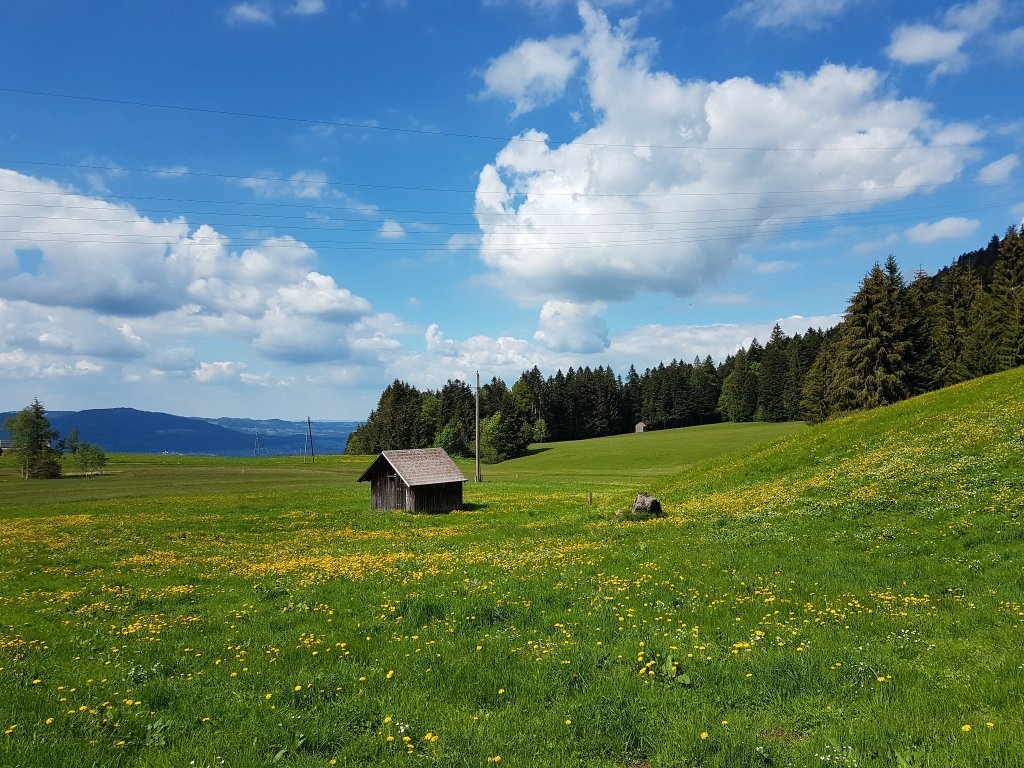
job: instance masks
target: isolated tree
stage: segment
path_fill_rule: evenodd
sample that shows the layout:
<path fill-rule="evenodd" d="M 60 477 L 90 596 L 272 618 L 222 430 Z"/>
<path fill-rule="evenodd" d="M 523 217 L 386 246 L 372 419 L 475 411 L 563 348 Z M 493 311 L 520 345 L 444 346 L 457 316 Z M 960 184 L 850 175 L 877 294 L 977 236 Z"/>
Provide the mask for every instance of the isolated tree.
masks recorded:
<path fill-rule="evenodd" d="M 58 477 L 62 474 L 58 451 L 53 448 L 53 443 L 60 434 L 52 428 L 42 404 L 36 398 L 32 404 L 5 421 L 3 426 L 11 436 L 12 449 L 21 464 L 23 478 L 41 479 Z"/>
<path fill-rule="evenodd" d="M 97 472 L 101 474 L 107 463 L 108 459 L 104 451 L 96 445 L 83 441 L 76 441 L 75 449 L 71 455 L 73 460 L 84 473 Z"/>
<path fill-rule="evenodd" d="M 550 433 L 548 429 L 547 424 L 543 417 L 538 417 L 533 425 L 532 432 L 532 442 L 542 443 L 550 439 Z"/>

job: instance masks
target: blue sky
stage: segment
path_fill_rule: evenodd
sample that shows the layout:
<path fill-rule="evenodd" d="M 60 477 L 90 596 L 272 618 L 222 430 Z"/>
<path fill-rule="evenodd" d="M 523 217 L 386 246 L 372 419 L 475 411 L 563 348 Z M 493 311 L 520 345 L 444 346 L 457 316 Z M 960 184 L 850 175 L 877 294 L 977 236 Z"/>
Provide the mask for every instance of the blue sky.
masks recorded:
<path fill-rule="evenodd" d="M 893 253 L 909 277 L 918 267 L 932 272 L 1024 218 L 1024 124 L 1019 95 L 1024 57 L 1024 3 L 1018 1 L 738 0 L 732 2 L 493 0 L 479 2 L 272 0 L 88 4 L 39 0 L 0 6 L 0 379 L 3 410 L 21 408 L 37 395 L 50 410 L 126 406 L 201 416 L 364 418 L 384 386 L 397 376 L 423 388 L 480 373 L 513 381 L 525 368 L 611 365 L 618 371 L 711 354 L 717 360 L 780 322 L 789 333 L 836 323 L 870 264 Z"/>

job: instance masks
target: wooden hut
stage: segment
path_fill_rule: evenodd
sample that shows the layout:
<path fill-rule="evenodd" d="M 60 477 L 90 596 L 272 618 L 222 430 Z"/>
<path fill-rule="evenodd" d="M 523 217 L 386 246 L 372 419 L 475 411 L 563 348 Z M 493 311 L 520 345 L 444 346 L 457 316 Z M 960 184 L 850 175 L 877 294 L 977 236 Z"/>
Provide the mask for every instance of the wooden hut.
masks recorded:
<path fill-rule="evenodd" d="M 463 495 L 463 484 L 468 480 L 442 448 L 391 450 L 382 452 L 359 478 L 358 482 L 371 482 L 371 508 L 375 510 L 403 510 L 416 513 L 437 513 L 448 512 L 461 508 Z"/>
<path fill-rule="evenodd" d="M 639 421 L 635 426 L 635 433 L 642 433 L 648 431 L 648 425 L 643 421 Z"/>

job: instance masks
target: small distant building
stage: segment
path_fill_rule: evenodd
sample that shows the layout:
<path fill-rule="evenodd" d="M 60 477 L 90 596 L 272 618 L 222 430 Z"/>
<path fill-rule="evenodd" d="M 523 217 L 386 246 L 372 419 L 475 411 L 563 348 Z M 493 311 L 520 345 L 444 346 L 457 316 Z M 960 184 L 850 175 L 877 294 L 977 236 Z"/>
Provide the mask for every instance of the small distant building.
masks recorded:
<path fill-rule="evenodd" d="M 642 433 L 648 431 L 648 427 L 647 422 L 641 421 L 636 424 L 635 429 L 635 433 Z"/>
<path fill-rule="evenodd" d="M 359 478 L 358 482 L 370 482 L 371 492 L 371 510 L 403 510 L 415 513 L 441 513 L 461 509 L 463 497 L 463 484 L 468 480 L 442 448 L 429 448 L 427 449 L 391 450 L 382 452 Z"/>

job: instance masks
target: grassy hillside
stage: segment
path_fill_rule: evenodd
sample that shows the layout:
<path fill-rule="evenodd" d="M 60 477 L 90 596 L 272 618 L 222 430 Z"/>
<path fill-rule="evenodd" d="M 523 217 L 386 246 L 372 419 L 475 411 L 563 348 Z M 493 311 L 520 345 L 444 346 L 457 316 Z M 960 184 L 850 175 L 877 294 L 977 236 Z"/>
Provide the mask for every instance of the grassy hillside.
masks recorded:
<path fill-rule="evenodd" d="M 487 483 L 466 486 L 470 511 L 430 518 L 368 511 L 368 489 L 353 482 L 368 460 L 186 460 L 120 456 L 109 477 L 26 483 L 0 471 L 0 764 L 209 765 L 494 765 L 656 768 L 660 766 L 1011 766 L 1024 764 L 1024 573 L 1021 566 L 1024 476 L 1024 371 L 1019 370 L 693 463 L 696 457 L 725 444 L 729 428 L 679 431 L 552 447 L 513 463 L 485 469 Z M 670 514 L 664 521 L 622 524 L 612 517 L 641 488 L 659 493 Z"/>
<path fill-rule="evenodd" d="M 683 468 L 713 458 L 742 451 L 754 444 L 787 435 L 799 433 L 807 428 L 803 423 L 771 424 L 767 423 L 739 424 L 726 423 L 643 433 L 634 433 L 583 441 L 561 442 L 535 445 L 529 456 L 485 468 L 485 478 L 507 479 L 519 476 L 554 478 L 584 478 L 601 483 L 627 480 L 631 478 L 659 477 L 677 474 Z"/>

